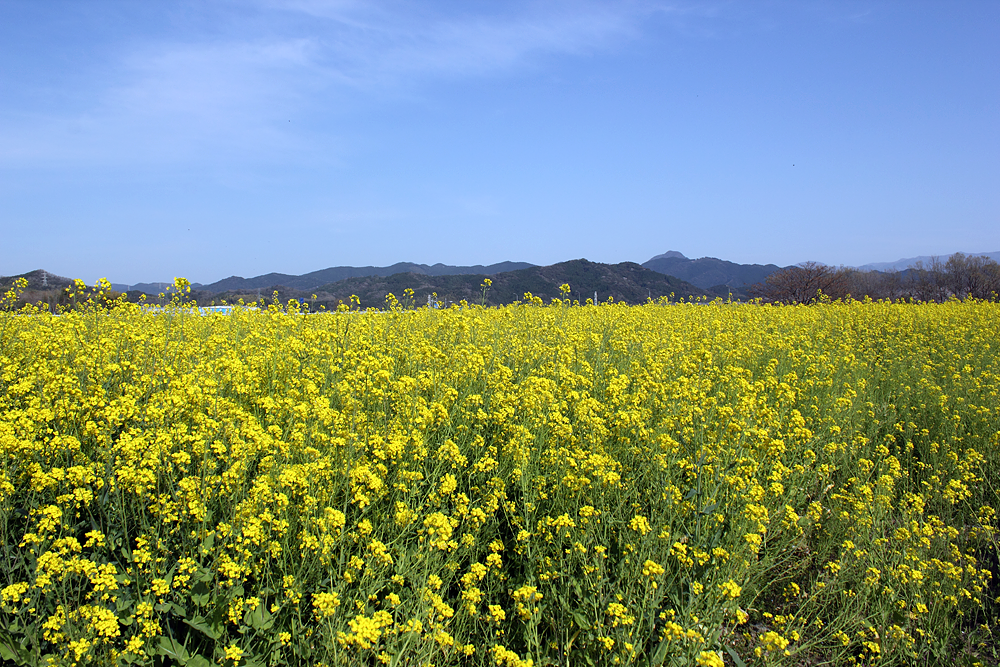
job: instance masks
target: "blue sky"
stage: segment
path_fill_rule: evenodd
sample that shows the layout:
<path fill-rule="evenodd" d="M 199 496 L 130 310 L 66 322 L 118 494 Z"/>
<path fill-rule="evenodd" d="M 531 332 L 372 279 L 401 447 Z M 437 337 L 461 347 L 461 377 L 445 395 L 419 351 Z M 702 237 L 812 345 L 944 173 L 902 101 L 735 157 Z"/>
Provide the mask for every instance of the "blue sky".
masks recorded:
<path fill-rule="evenodd" d="M 516 260 L 544 264 L 581 257 L 603 262 L 642 261 L 669 249 L 744 262 L 790 264 L 808 260 L 854 265 L 911 256 L 1000 250 L 1000 3 L 895 1 L 617 2 L 246 0 L 154 1 L 0 0 L 0 275 L 41 268 L 70 277 L 132 283 L 184 276 L 199 282 L 271 272 L 301 273 L 331 266 L 413 262 L 467 264 Z"/>

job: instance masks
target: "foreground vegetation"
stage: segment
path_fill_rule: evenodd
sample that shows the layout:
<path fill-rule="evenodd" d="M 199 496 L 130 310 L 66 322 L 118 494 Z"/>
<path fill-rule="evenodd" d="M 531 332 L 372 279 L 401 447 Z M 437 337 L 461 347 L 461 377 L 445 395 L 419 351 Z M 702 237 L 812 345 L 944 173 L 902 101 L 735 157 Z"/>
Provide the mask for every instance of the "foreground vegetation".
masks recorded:
<path fill-rule="evenodd" d="M 721 303 L 573 306 L 530 299 L 509 307 L 301 315 L 295 305 L 201 317 L 179 307 L 155 312 L 123 303 L 52 314 L 0 313 L 0 589 L 0 657 L 17 664 L 355 665 L 882 664 L 995 663 L 996 517 L 1000 438 L 1000 305 L 973 301 L 923 305 L 859 302 L 787 307 Z"/>

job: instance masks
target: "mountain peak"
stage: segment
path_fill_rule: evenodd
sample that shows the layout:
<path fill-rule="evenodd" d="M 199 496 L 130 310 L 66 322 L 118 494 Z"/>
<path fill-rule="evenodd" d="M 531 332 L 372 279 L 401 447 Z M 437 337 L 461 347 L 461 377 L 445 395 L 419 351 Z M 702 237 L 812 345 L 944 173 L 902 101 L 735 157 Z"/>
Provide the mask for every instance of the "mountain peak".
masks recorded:
<path fill-rule="evenodd" d="M 687 260 L 688 258 L 680 252 L 671 250 L 665 253 L 652 257 L 649 261 L 660 259 L 674 258 Z"/>

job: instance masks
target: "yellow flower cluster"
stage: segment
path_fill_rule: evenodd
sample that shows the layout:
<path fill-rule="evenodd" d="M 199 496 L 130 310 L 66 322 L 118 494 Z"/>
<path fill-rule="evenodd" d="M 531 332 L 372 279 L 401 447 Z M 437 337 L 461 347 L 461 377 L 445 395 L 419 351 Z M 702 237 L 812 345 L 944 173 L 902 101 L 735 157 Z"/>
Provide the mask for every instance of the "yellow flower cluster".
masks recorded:
<path fill-rule="evenodd" d="M 928 664 L 993 641 L 995 585 L 988 564 L 995 556 L 1000 423 L 1000 305 L 970 301 L 927 304 L 852 302 L 789 307 L 717 302 L 579 305 L 526 295 L 525 302 L 496 310 L 473 306 L 407 311 L 393 298 L 388 311 L 304 314 L 294 302 L 202 316 L 181 303 L 158 309 L 101 301 L 53 315 L 34 311 L 0 312 L 0 520 L 4 549 L 0 612 L 0 658 L 14 663 L 91 664 L 206 664 L 417 664 L 525 667 L 537 664 L 721 664 L 727 652 L 750 665 L 789 662 Z"/>

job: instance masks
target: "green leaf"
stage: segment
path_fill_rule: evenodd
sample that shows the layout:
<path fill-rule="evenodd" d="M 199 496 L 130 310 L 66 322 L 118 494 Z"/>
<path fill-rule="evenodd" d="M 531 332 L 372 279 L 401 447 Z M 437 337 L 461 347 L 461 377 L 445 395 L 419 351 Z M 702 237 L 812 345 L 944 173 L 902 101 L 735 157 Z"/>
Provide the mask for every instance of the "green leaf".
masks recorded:
<path fill-rule="evenodd" d="M 572 614 L 574 621 L 579 628 L 584 629 L 589 629 L 589 624 L 588 619 L 581 613 L 577 611 L 573 611 Z"/>
<path fill-rule="evenodd" d="M 158 644 L 156 648 L 156 654 L 169 658 L 182 665 L 186 665 L 190 657 L 183 645 L 170 638 L 160 636 Z"/>
<path fill-rule="evenodd" d="M 256 630 L 268 630 L 273 626 L 274 620 L 272 614 L 265 608 L 262 602 L 251 612 L 247 614 L 246 621 L 248 625 Z"/>
<path fill-rule="evenodd" d="M 211 626 L 215 628 L 223 627 L 225 625 L 227 618 L 227 614 L 226 610 L 223 606 L 217 605 L 211 612 L 208 618 Z"/>
<path fill-rule="evenodd" d="M 665 640 L 661 640 L 654 655 L 653 656 L 649 664 L 654 666 L 661 665 L 665 659 L 668 646 L 668 642 Z"/>
<path fill-rule="evenodd" d="M 209 620 L 202 616 L 196 616 L 190 619 L 184 619 L 186 624 L 204 634 L 214 640 L 218 640 L 222 633 L 217 623 L 209 623 Z"/>
<path fill-rule="evenodd" d="M 192 655 L 187 663 L 187 667 L 216 667 L 216 663 L 213 662 L 200 655 Z"/>
<path fill-rule="evenodd" d="M 141 663 L 146 661 L 144 656 L 137 655 L 126 652 L 119 656 L 119 660 L 127 664 L 136 664 Z"/>
<path fill-rule="evenodd" d="M 195 604 L 199 606 L 206 606 L 211 600 L 211 589 L 205 581 L 198 581 L 191 589 L 191 593 L 190 597 Z"/>
<path fill-rule="evenodd" d="M 724 646 L 724 648 L 732 659 L 736 666 L 737 667 L 746 667 L 746 663 L 728 646 Z"/>
<path fill-rule="evenodd" d="M 0 658 L 3 658 L 4 660 L 16 662 L 18 655 L 10 648 L 6 644 L 4 640 L 0 640 Z"/>
<path fill-rule="evenodd" d="M 175 563 L 166 574 L 164 577 L 164 579 L 168 587 L 172 585 L 174 575 L 175 575 L 178 565 L 179 564 Z"/>

